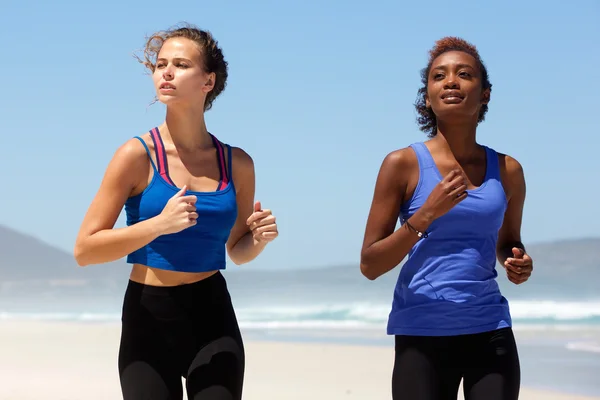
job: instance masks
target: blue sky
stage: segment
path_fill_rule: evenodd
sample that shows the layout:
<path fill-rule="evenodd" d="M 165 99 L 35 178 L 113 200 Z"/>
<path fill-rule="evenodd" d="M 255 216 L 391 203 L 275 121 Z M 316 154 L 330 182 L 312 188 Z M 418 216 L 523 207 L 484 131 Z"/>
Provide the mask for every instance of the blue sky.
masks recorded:
<path fill-rule="evenodd" d="M 252 268 L 307 267 L 357 262 L 378 167 L 388 152 L 426 138 L 417 128 L 413 104 L 419 84 L 419 73 L 435 40 L 447 35 L 458 35 L 476 44 L 489 70 L 493 88 L 489 112 L 479 130 L 478 141 L 517 158 L 524 166 L 529 189 L 522 231 L 525 243 L 599 235 L 598 186 L 600 135 L 596 122 L 600 91 L 599 67 L 600 5 L 597 1 L 491 2 L 309 1 L 194 1 L 162 2 L 155 1 L 49 2 L 24 0 L 4 2 L 0 22 L 3 44 L 3 61 L 0 67 L 4 90 L 0 100 L 2 135 L 0 222 L 71 252 L 80 223 L 115 149 L 128 139 L 161 123 L 165 109 L 159 104 L 149 106 L 154 94 L 150 79 L 131 54 L 142 47 L 146 35 L 186 20 L 214 33 L 231 65 L 228 87 L 207 114 L 208 128 L 223 141 L 244 148 L 256 160 L 257 198 L 278 217 L 280 237 L 252 264 Z"/>

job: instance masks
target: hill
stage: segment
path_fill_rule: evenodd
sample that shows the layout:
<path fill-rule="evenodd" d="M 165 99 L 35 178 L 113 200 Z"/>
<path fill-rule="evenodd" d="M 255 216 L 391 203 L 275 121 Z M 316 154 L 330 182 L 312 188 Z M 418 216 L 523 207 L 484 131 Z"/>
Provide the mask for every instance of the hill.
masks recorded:
<path fill-rule="evenodd" d="M 108 263 L 97 268 L 81 268 L 76 264 L 73 255 L 50 245 L 37 238 L 0 225 L 0 298 L 13 295 L 33 297 L 44 296 L 72 291 L 78 293 L 89 291 L 101 293 L 120 289 L 127 280 L 129 272 L 128 266 L 123 262 Z"/>
<path fill-rule="evenodd" d="M 80 268 L 76 264 L 71 254 L 51 246 L 36 238 L 0 225 L 0 298 L 26 297 L 31 298 L 52 298 L 56 296 L 97 296 L 121 298 L 128 278 L 130 267 L 122 261 Z M 539 293 L 552 294 L 556 297 L 564 296 L 570 298 L 577 293 L 583 296 L 600 295 L 597 284 L 600 280 L 600 238 L 585 238 L 574 240 L 565 240 L 529 245 L 528 251 L 535 261 L 534 277 L 525 285 L 517 288 L 508 283 L 501 268 L 498 267 L 501 287 L 518 297 L 526 295 L 535 297 Z M 396 269 L 373 282 L 365 279 L 360 275 L 357 264 L 297 270 L 262 270 L 251 267 L 230 268 L 226 273 L 231 289 L 240 292 L 264 293 L 269 296 L 292 291 L 303 292 L 314 286 L 315 280 L 320 280 L 327 288 L 327 282 L 337 285 L 343 284 L 351 297 L 363 292 L 391 290 L 400 269 Z"/>

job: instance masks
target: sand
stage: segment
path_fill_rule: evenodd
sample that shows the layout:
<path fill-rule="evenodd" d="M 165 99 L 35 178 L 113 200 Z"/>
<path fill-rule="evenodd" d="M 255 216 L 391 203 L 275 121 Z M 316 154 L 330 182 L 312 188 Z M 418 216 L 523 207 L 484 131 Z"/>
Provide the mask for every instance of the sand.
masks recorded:
<path fill-rule="evenodd" d="M 97 324 L 13 321 L 2 321 L 0 327 L 0 400 L 80 400 L 121 399 L 116 365 L 120 328 L 118 324 Z M 246 341 L 247 360 L 244 396 L 245 400 L 367 399 L 371 400 L 390 399 L 390 379 L 393 360 L 393 348 L 306 343 L 280 343 L 257 341 Z M 600 400 L 600 397 L 588 397 L 522 388 L 521 400 Z"/>

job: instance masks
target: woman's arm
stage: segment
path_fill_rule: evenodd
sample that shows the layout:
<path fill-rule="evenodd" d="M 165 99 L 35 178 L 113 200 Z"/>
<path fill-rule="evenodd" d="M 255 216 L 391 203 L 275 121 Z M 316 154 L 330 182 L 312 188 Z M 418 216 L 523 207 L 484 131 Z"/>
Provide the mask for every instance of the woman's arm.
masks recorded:
<path fill-rule="evenodd" d="M 236 194 L 237 198 L 238 213 L 236 221 L 231 231 L 227 244 L 227 250 L 230 258 L 237 265 L 247 263 L 255 259 L 264 249 L 267 243 L 275 239 L 278 235 L 276 220 L 269 209 L 261 209 L 260 202 L 254 203 L 255 189 L 255 172 L 253 160 L 246 152 L 238 148 L 231 148 L 233 166 L 231 166 L 234 175 L 233 179 L 237 190 Z"/>
<path fill-rule="evenodd" d="M 405 224 L 401 228 L 394 232 L 407 186 L 408 176 L 411 170 L 411 163 L 416 163 L 416 157 L 412 150 L 402 149 L 388 154 L 383 161 L 377 179 L 372 202 L 367 222 L 361 254 L 360 268 L 363 275 L 369 279 L 373 280 L 395 268 L 405 258 L 412 248 L 421 238 Z M 433 216 L 429 213 L 419 210 L 409 219 L 409 223 L 420 232 L 425 232 L 433 220 Z"/>
<path fill-rule="evenodd" d="M 521 240 L 521 230 L 523 211 L 526 194 L 526 186 L 523 169 L 520 163 L 509 155 L 501 157 L 503 181 L 507 198 L 507 207 L 504 218 L 503 224 L 499 232 L 496 252 L 498 261 L 505 267 L 508 278 L 512 283 L 519 284 L 524 282 L 530 277 L 533 267 L 533 262 L 530 256 L 526 252 L 525 247 Z"/>
<path fill-rule="evenodd" d="M 172 199 L 170 208 L 172 212 L 167 216 L 160 215 L 142 222 L 124 228 L 112 229 L 127 199 L 138 186 L 146 184 L 148 173 L 148 160 L 146 152 L 137 139 L 131 139 L 117 150 L 108 166 L 99 189 L 85 216 L 76 240 L 74 251 L 75 259 L 80 266 L 110 262 L 119 259 L 149 243 L 162 234 L 172 231 L 176 228 L 195 225 L 195 218 L 190 219 L 194 214 L 188 202 L 195 202 L 195 196 L 183 196 L 183 190 Z"/>

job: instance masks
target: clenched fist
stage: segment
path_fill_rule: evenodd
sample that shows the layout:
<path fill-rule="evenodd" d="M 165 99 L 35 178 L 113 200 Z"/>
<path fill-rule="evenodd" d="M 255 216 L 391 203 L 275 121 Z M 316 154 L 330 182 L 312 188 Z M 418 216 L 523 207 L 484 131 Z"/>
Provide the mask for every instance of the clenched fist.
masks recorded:
<path fill-rule="evenodd" d="M 275 239 L 278 235 L 276 220 L 275 216 L 272 214 L 271 210 L 261 208 L 261 202 L 256 202 L 254 206 L 254 211 L 247 220 L 247 224 L 251 230 L 253 238 L 258 242 L 269 242 Z"/>
<path fill-rule="evenodd" d="M 159 216 L 161 223 L 163 234 L 169 234 L 176 233 L 196 224 L 198 216 L 195 205 L 197 198 L 195 195 L 185 195 L 188 186 L 184 186 L 181 190 L 174 195 L 167 203 Z"/>

